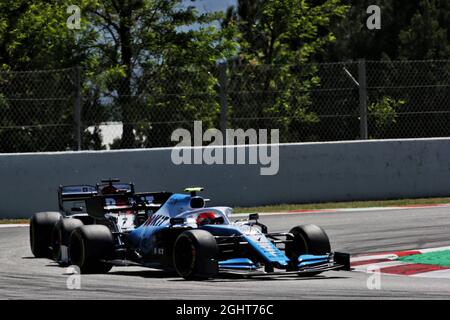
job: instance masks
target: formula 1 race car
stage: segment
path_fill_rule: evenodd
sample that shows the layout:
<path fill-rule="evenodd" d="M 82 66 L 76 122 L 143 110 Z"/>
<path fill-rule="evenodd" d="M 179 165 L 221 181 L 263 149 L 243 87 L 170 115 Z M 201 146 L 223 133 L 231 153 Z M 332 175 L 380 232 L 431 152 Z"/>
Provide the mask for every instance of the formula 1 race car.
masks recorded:
<path fill-rule="evenodd" d="M 106 179 L 95 185 L 81 185 L 59 186 L 58 191 L 58 198 L 59 212 L 40 212 L 33 215 L 30 221 L 30 243 L 33 256 L 40 258 L 51 258 L 65 266 L 70 261 L 68 253 L 71 233 L 79 227 L 87 225 L 102 224 L 113 227 L 112 231 L 117 231 L 118 227 L 122 233 L 131 230 L 144 222 L 152 211 L 158 209 L 172 194 L 168 192 L 135 193 L 134 183 L 122 183 L 117 179 Z M 106 205 L 99 208 L 95 207 L 99 204 L 96 197 L 104 199 Z M 110 223 L 116 218 L 116 223 Z M 96 216 L 100 210 L 100 216 Z M 107 213 L 105 216 L 103 210 Z"/>
<path fill-rule="evenodd" d="M 245 220 L 230 221 L 232 209 L 228 207 L 205 207 L 207 200 L 197 195 L 203 188 L 186 188 L 187 194 L 172 194 L 167 192 L 145 193 L 135 193 L 132 184 L 125 188 L 117 188 L 116 181 L 109 180 L 107 187 L 114 187 L 116 190 L 106 190 L 84 186 L 60 188 L 60 202 L 70 199 L 84 200 L 86 214 L 69 214 L 67 218 L 47 213 L 37 213 L 31 220 L 31 246 L 35 256 L 49 254 L 45 249 L 46 243 L 54 258 L 62 264 L 76 264 L 82 273 L 106 273 L 115 265 L 136 265 L 176 271 L 184 279 L 202 279 L 211 278 L 221 273 L 229 273 L 252 276 L 283 274 L 296 274 L 304 276 L 312 276 L 328 270 L 350 270 L 350 258 L 348 254 L 331 252 L 329 239 L 323 229 L 314 225 L 303 225 L 294 227 L 287 233 L 269 233 L 266 226 L 258 222 L 259 214 L 252 214 Z M 85 209 L 75 207 L 77 211 Z"/>

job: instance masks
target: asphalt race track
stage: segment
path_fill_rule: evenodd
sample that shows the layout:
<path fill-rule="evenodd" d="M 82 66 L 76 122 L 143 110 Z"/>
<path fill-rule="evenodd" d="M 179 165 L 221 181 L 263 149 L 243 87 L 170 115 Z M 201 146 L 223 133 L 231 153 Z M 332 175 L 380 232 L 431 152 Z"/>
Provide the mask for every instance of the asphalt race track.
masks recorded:
<path fill-rule="evenodd" d="M 186 281 L 173 275 L 154 270 L 137 267 L 115 267 L 107 275 L 82 275 L 80 290 L 68 290 L 66 284 L 68 277 L 65 269 L 46 259 L 33 259 L 29 248 L 28 227 L 0 228 L 0 299 L 196 299 L 316 299 L 393 298 L 450 299 L 450 280 L 382 275 L 380 290 L 369 290 L 366 285 L 369 274 L 354 272 L 327 272 L 312 278 L 302 278 L 295 276 L 264 279 L 222 278 L 209 281 L 196 282 Z M 327 213 L 311 213 L 262 216 L 261 221 L 268 225 L 270 231 L 288 231 L 291 227 L 300 224 L 313 223 L 323 226 L 332 241 L 332 250 L 348 252 L 353 254 L 360 253 L 450 246 L 450 208 L 421 209 Z"/>

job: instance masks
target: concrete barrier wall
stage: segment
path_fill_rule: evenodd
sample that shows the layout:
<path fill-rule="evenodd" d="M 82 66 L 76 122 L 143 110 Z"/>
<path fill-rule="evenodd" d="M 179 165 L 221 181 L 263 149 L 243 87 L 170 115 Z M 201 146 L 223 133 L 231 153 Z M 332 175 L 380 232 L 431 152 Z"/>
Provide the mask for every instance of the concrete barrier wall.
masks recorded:
<path fill-rule="evenodd" d="M 279 149 L 280 160 L 278 175 L 260 176 L 260 165 L 174 165 L 171 160 L 171 149 L 156 149 L 90 152 L 71 152 L 28 154 L 0 154 L 0 218 L 11 217 L 28 217 L 36 211 L 57 210 L 57 185 L 62 184 L 94 183 L 102 178 L 115 177 L 135 182 L 138 191 L 180 191 L 187 186 L 202 186 L 206 188 L 204 195 L 212 199 L 211 205 L 246 206 L 286 203 L 363 200 L 414 197 L 450 196 L 450 139 L 422 139 L 418 140 L 357 141 L 351 142 L 284 144 Z"/>

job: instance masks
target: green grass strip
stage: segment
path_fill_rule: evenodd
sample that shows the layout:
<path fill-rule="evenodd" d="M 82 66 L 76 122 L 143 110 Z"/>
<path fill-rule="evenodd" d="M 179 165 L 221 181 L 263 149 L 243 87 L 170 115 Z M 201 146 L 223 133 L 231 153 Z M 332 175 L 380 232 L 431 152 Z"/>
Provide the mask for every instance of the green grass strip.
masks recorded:
<path fill-rule="evenodd" d="M 432 252 L 401 257 L 398 260 L 406 262 L 421 264 L 435 265 L 440 266 L 446 267 L 450 267 L 450 250 L 440 251 Z"/>
<path fill-rule="evenodd" d="M 27 224 L 29 223 L 29 219 L 0 219 L 0 224 Z"/>

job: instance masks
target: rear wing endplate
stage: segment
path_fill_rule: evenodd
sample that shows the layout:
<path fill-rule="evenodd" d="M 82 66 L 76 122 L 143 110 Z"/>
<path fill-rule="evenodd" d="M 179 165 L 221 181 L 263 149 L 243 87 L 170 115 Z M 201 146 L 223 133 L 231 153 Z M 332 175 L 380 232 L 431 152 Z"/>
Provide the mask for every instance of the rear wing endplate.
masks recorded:
<path fill-rule="evenodd" d="M 90 185 L 70 185 L 64 186 L 60 185 L 58 191 L 59 209 L 64 210 L 63 202 L 68 201 L 74 201 L 85 200 L 94 196 L 98 194 L 97 187 Z"/>

